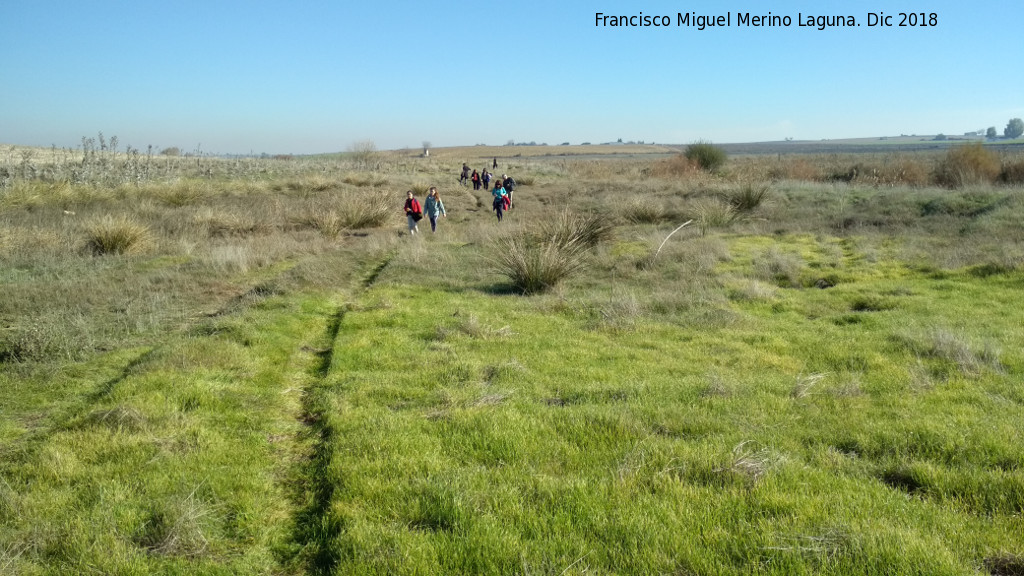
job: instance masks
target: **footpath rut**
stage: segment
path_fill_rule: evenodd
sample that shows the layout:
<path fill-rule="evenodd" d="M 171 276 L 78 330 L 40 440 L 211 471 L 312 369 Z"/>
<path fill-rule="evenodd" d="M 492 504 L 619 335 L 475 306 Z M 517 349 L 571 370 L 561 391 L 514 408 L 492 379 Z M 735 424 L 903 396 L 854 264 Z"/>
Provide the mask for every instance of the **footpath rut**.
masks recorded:
<path fill-rule="evenodd" d="M 334 352 L 340 330 L 351 304 L 347 302 L 340 305 L 327 318 L 321 346 L 313 351 L 315 358 L 309 368 L 308 380 L 302 392 L 302 411 L 303 435 L 310 446 L 309 458 L 304 462 L 304 469 L 298 475 L 304 482 L 302 501 L 306 505 L 297 513 L 293 538 L 300 549 L 308 572 L 317 575 L 330 574 L 340 561 L 332 543 L 344 530 L 343 521 L 331 512 L 331 504 L 335 490 L 341 481 L 334 460 L 334 441 L 337 432 L 330 413 L 331 407 L 332 385 L 328 378 L 334 357 Z M 369 266 L 348 302 L 354 301 L 374 284 L 393 259 L 396 253 L 390 252 Z"/>

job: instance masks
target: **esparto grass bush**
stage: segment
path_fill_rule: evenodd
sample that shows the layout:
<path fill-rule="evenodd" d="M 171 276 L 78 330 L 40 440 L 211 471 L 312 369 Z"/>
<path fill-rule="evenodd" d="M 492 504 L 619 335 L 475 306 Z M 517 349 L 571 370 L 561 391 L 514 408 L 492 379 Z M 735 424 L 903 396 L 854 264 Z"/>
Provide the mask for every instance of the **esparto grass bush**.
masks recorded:
<path fill-rule="evenodd" d="M 749 182 L 742 185 L 738 188 L 726 194 L 726 201 L 733 207 L 736 212 L 741 213 L 751 212 L 762 204 L 768 195 L 769 185 L 757 185 Z"/>
<path fill-rule="evenodd" d="M 539 240 L 548 241 L 564 246 L 576 243 L 580 243 L 589 248 L 612 238 L 614 227 L 608 219 L 593 213 L 581 214 L 564 210 L 556 216 L 548 219 L 541 220 L 536 233 Z"/>
<path fill-rule="evenodd" d="M 87 249 L 96 255 L 115 254 L 123 254 L 141 250 L 150 240 L 149 228 L 132 220 L 125 216 L 115 216 L 105 215 L 85 225 L 86 244 Z"/>
<path fill-rule="evenodd" d="M 385 225 L 393 214 L 397 213 L 401 204 L 394 201 L 389 193 L 383 190 L 374 190 L 355 194 L 353 198 L 345 200 L 336 206 L 341 227 L 349 229 L 377 228 Z"/>
<path fill-rule="evenodd" d="M 735 220 L 738 215 L 738 211 L 732 204 L 713 198 L 709 198 L 698 201 L 694 206 L 695 218 L 702 235 L 706 235 L 709 230 L 713 228 L 719 228 L 727 226 Z"/>
<path fill-rule="evenodd" d="M 344 227 L 342 223 L 342 219 L 339 215 L 337 211 L 327 208 L 315 208 L 309 212 L 304 216 L 303 221 L 306 225 L 315 229 L 328 238 L 333 239 L 338 237 Z"/>
<path fill-rule="evenodd" d="M 686 158 L 696 163 L 702 169 L 709 172 L 714 172 L 721 168 L 725 163 L 727 159 L 727 154 L 723 148 L 714 145 L 710 142 L 700 140 L 692 144 L 688 145 L 684 153 Z"/>
<path fill-rule="evenodd" d="M 563 280 L 580 270 L 584 266 L 587 246 L 581 239 L 571 239 L 564 241 L 557 238 L 538 240 L 536 236 L 527 232 L 520 232 L 497 239 L 492 259 L 495 270 L 510 280 L 513 286 L 525 294 L 532 294 L 547 291 Z"/>
<path fill-rule="evenodd" d="M 952 147 L 936 169 L 935 179 L 938 184 L 952 188 L 959 188 L 974 184 L 993 183 L 1000 174 L 1001 168 L 999 160 L 995 153 L 987 149 L 979 142 Z"/>
<path fill-rule="evenodd" d="M 1019 185 L 1024 184 L 1024 159 L 1011 162 L 1007 162 L 1003 164 L 1000 174 L 1000 179 L 1003 183 L 1011 185 Z"/>
<path fill-rule="evenodd" d="M 621 210 L 622 217 L 628 222 L 635 224 L 653 224 L 661 222 L 668 218 L 667 212 L 664 206 L 655 200 L 644 198 L 637 198 L 626 204 Z"/>

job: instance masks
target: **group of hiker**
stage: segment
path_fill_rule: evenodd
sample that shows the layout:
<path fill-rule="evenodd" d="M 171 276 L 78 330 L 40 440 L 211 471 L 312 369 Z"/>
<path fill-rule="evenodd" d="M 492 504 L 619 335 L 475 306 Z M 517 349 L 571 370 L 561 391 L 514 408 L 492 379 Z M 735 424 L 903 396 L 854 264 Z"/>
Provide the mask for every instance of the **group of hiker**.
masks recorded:
<path fill-rule="evenodd" d="M 404 207 L 410 235 L 419 233 L 418 222 L 425 216 L 429 219 L 432 233 L 436 232 L 437 218 L 442 217 L 447 217 L 447 212 L 436 187 L 430 187 L 425 200 L 422 206 L 416 198 L 413 190 L 407 191 L 407 196 Z M 515 179 L 503 173 L 501 178 L 493 180 L 492 197 L 492 209 L 495 213 L 498 221 L 502 221 L 504 212 L 514 207 L 512 198 L 516 185 Z M 474 170 L 471 179 L 474 184 L 474 190 L 480 190 L 482 185 L 485 191 L 490 184 L 492 177 L 485 166 L 482 176 Z M 460 180 L 461 184 L 468 177 L 469 167 L 464 162 Z M 495 159 L 494 168 L 498 167 Z"/>

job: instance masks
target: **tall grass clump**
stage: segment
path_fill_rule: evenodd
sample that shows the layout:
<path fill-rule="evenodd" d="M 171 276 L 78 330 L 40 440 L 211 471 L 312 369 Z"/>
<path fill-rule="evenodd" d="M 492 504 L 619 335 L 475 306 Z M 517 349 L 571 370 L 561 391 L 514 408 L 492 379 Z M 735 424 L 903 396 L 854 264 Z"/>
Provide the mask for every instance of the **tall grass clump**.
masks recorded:
<path fill-rule="evenodd" d="M 655 163 L 651 167 L 651 175 L 662 177 L 679 176 L 687 176 L 699 171 L 700 167 L 696 162 L 688 157 L 684 154 L 679 154 L 672 157 L 661 160 Z"/>
<path fill-rule="evenodd" d="M 350 229 L 373 228 L 384 226 L 400 204 L 396 204 L 387 192 L 381 189 L 357 194 L 352 198 L 338 205 L 338 215 L 341 227 Z"/>
<path fill-rule="evenodd" d="M 640 198 L 636 198 L 621 209 L 622 216 L 627 221 L 634 224 L 652 224 L 661 222 L 667 219 L 668 215 L 664 206 L 660 203 L 650 199 Z"/>
<path fill-rule="evenodd" d="M 725 163 L 727 159 L 727 153 L 721 148 L 706 141 L 700 140 L 692 144 L 688 145 L 684 153 L 685 157 L 694 162 L 702 169 L 709 172 L 714 172 L 721 168 Z"/>
<path fill-rule="evenodd" d="M 124 254 L 139 250 L 150 240 L 149 228 L 124 216 L 115 217 L 107 215 L 91 222 L 85 226 L 86 248 L 95 255 L 116 254 Z"/>
<path fill-rule="evenodd" d="M 611 238 L 614 228 L 609 220 L 597 214 L 579 214 L 564 210 L 555 217 L 543 220 L 539 223 L 537 238 L 542 241 L 547 241 L 562 246 L 567 246 L 578 243 L 588 248 Z"/>
<path fill-rule="evenodd" d="M 510 280 L 513 286 L 524 294 L 540 293 L 550 289 L 579 270 L 584 266 L 587 246 L 581 238 L 569 238 L 557 235 L 544 238 L 525 232 L 521 232 L 497 239 L 492 260 L 496 271 Z"/>
<path fill-rule="evenodd" d="M 761 205 L 768 195 L 769 185 L 756 185 L 752 183 L 747 183 L 726 194 L 726 202 L 738 213 L 745 213 L 753 211 Z"/>
<path fill-rule="evenodd" d="M 1003 165 L 1000 174 L 1000 180 L 1006 184 L 1015 185 L 1019 185 L 1024 184 L 1024 160 L 1020 160 L 1013 162 L 1008 162 Z"/>
<path fill-rule="evenodd" d="M 991 151 L 985 148 L 981 143 L 976 142 L 951 148 L 937 167 L 936 176 L 937 183 L 952 188 L 960 188 L 968 185 L 994 182 L 1000 174 L 1001 166 L 998 157 Z"/>
<path fill-rule="evenodd" d="M 721 201 L 713 198 L 708 198 L 697 202 L 694 208 L 696 215 L 696 220 L 702 236 L 706 235 L 709 230 L 713 228 L 719 228 L 727 226 L 737 218 L 738 212 L 736 208 L 730 203 Z"/>

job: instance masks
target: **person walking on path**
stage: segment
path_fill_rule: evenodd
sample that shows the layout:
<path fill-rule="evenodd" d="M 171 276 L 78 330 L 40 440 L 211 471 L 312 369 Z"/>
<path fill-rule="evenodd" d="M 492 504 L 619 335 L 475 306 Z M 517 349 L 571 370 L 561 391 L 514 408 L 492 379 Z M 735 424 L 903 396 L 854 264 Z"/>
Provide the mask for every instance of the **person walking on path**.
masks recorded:
<path fill-rule="evenodd" d="M 424 211 L 430 221 L 432 234 L 436 232 L 436 223 L 439 216 L 447 216 L 445 208 L 440 198 L 436 187 L 431 187 L 425 200 L 424 205 Z"/>
<path fill-rule="evenodd" d="M 497 181 L 491 195 L 495 196 L 492 203 L 492 209 L 496 212 L 497 220 L 502 222 L 507 194 L 505 190 L 501 185 L 500 181 Z"/>
<path fill-rule="evenodd" d="M 512 206 L 514 190 L 516 186 L 516 183 L 514 179 L 503 173 L 502 178 L 503 187 L 506 191 L 508 198 L 507 204 L 510 209 Z"/>
<path fill-rule="evenodd" d="M 498 165 L 496 157 L 495 157 L 493 161 L 493 164 L 492 169 L 497 169 Z"/>
<path fill-rule="evenodd" d="M 460 184 L 465 185 L 469 178 L 470 169 L 468 165 L 464 162 L 462 170 L 459 181 Z"/>
<path fill-rule="evenodd" d="M 470 178 L 473 184 L 473 190 L 479 190 L 481 185 L 480 176 L 478 172 L 474 169 Z"/>
<path fill-rule="evenodd" d="M 492 176 L 485 168 L 482 175 L 482 184 L 484 190 L 488 190 Z"/>
<path fill-rule="evenodd" d="M 409 190 L 407 193 L 407 197 L 404 208 L 407 217 L 407 221 L 410 235 L 415 235 L 418 231 L 418 222 L 423 216 L 421 205 L 415 197 L 413 191 Z"/>

